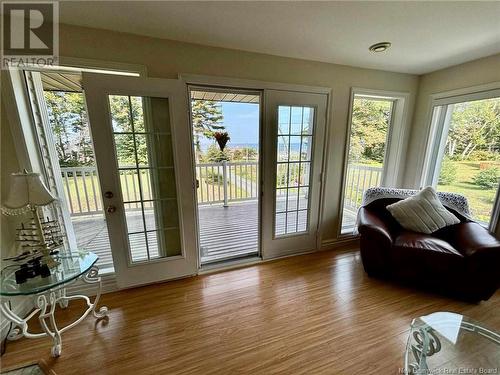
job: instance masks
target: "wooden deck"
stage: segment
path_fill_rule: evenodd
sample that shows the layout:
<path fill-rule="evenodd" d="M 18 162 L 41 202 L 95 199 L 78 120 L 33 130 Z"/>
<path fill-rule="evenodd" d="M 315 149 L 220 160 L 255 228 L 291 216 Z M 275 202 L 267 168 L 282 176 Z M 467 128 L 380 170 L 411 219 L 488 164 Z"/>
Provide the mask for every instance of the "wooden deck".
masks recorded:
<path fill-rule="evenodd" d="M 236 203 L 230 203 L 229 207 L 224 207 L 220 204 L 214 205 L 199 205 L 199 222 L 201 263 L 208 263 L 245 256 L 255 255 L 259 254 L 258 211 L 258 204 L 256 200 Z M 99 255 L 99 264 L 102 268 L 112 266 L 112 259 L 106 223 L 103 214 L 73 216 L 72 221 L 79 247 L 94 252 Z M 144 242 L 138 239 L 130 238 L 133 259 L 138 261 L 147 259 L 147 254 Z M 127 223 L 129 232 L 142 229 L 142 220 L 139 211 L 132 211 L 127 213 Z M 353 227 L 355 222 L 355 214 L 348 212 L 345 217 L 349 219 L 344 221 L 343 227 Z M 154 221 L 153 211 L 146 211 L 146 222 Z M 151 259 L 160 255 L 155 247 L 149 250 Z M 284 232 L 284 223 L 278 223 L 280 229 Z M 304 223 L 299 220 L 299 227 Z"/>

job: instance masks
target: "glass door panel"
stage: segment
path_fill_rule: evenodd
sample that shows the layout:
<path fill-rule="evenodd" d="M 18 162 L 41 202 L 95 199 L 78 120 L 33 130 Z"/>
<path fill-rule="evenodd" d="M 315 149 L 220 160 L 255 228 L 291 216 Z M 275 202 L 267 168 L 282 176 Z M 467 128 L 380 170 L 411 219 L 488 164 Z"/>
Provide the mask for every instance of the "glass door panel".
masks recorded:
<path fill-rule="evenodd" d="M 310 107 L 288 106 L 278 106 L 278 126 L 276 150 L 277 154 L 276 173 L 276 194 L 274 236 L 280 236 L 308 231 L 308 208 L 310 177 L 309 171 L 311 162 L 311 150 L 313 142 L 313 128 L 314 108 Z"/>
<path fill-rule="evenodd" d="M 115 152 L 118 160 L 118 169 L 127 224 L 127 233 L 130 246 L 130 259 L 132 263 L 181 254 L 179 235 L 179 226 L 174 167 L 172 155 L 172 143 L 164 141 L 171 137 L 168 113 L 168 99 L 118 95 L 108 95 L 112 123 Z M 149 121 L 144 120 L 149 115 Z M 169 241 L 165 238 L 168 233 Z"/>

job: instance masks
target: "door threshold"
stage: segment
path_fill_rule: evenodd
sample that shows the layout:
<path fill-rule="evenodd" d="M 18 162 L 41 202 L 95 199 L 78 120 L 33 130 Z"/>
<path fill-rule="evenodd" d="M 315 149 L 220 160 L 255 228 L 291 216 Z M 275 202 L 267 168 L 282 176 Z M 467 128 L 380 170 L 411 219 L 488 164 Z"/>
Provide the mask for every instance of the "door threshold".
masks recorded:
<path fill-rule="evenodd" d="M 233 259 L 223 260 L 215 262 L 202 265 L 199 269 L 198 274 L 204 274 L 237 268 L 259 263 L 260 263 L 264 260 L 260 256 L 256 255 L 249 255 L 249 256 L 237 258 L 238 259 Z"/>

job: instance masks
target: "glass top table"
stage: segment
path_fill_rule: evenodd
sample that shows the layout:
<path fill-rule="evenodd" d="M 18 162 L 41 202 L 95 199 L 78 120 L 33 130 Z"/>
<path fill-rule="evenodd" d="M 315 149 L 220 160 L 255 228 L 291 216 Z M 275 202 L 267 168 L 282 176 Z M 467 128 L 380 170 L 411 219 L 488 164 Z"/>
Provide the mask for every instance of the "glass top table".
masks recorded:
<path fill-rule="evenodd" d="M 15 271 L 20 268 L 18 264 L 12 264 L 5 267 L 1 270 L 0 285 L 0 295 L 5 296 L 31 295 L 41 293 L 72 281 L 87 273 L 94 266 L 98 259 L 97 255 L 91 252 L 83 252 L 80 254 L 62 255 L 56 259 L 61 263 L 56 267 L 51 270 L 51 275 L 44 278 L 37 276 L 21 284 L 16 284 Z"/>
<path fill-rule="evenodd" d="M 447 312 L 438 312 L 415 319 L 412 323 L 405 354 L 405 374 L 416 375 L 431 374 L 500 374 L 500 334 L 478 322 L 459 314 Z"/>
<path fill-rule="evenodd" d="M 10 340 L 16 340 L 22 337 L 31 338 L 49 337 L 54 342 L 51 350 L 52 356 L 57 357 L 61 355 L 62 347 L 62 340 L 61 335 L 84 320 L 91 313 L 97 320 L 108 317 L 108 309 L 105 305 L 97 309 L 102 289 L 101 279 L 97 264 L 98 256 L 94 253 L 82 251 L 60 256 L 56 258 L 60 264 L 56 267 L 51 269 L 51 275 L 44 278 L 37 276 L 21 284 L 16 284 L 15 271 L 19 269 L 20 265 L 15 263 L 8 265 L 1 270 L 0 309 L 2 315 L 12 323 L 12 329 L 6 337 Z M 79 299 L 85 301 L 87 307 L 75 321 L 63 327 L 58 326 L 55 312 L 57 307 L 64 308 L 68 307 L 69 301 Z M 34 309 L 26 316 L 21 317 L 12 308 L 9 300 L 21 295 L 32 296 Z M 85 284 L 97 288 L 93 301 L 85 294 L 67 294 L 67 286 L 77 280 L 81 281 L 80 285 L 72 286 L 72 290 L 81 292 L 81 287 L 85 288 Z M 43 332 L 31 333 L 28 326 L 31 319 L 37 316 Z"/>

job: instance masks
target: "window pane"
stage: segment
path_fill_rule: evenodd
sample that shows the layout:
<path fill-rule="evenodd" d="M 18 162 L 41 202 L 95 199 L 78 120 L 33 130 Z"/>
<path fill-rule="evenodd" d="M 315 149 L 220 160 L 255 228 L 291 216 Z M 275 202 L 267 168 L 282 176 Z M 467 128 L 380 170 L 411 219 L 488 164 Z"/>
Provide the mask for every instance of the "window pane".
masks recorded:
<path fill-rule="evenodd" d="M 126 96 L 110 96 L 109 100 L 115 137 L 115 152 L 121 169 L 119 171 L 122 194 L 125 205 L 125 216 L 128 232 L 140 232 L 129 236 L 132 261 L 145 260 L 155 257 L 177 255 L 181 254 L 181 247 L 173 153 L 169 114 L 168 99 L 164 98 L 130 97 Z M 148 108 L 147 113 L 143 108 Z"/>
<path fill-rule="evenodd" d="M 109 101 L 111 117 L 113 129 L 114 132 L 133 132 L 132 125 L 130 115 L 130 111 L 129 100 L 128 96 L 109 95 Z"/>
<path fill-rule="evenodd" d="M 150 149 L 152 145 L 148 145 L 147 139 L 147 135 L 143 134 L 135 134 L 135 149 L 137 153 L 137 165 L 140 167 L 145 167 L 149 166 L 149 162 L 148 149 Z"/>
<path fill-rule="evenodd" d="M 124 202 L 136 201 L 140 201 L 140 193 L 139 184 L 138 173 L 136 169 L 128 170 L 119 170 L 120 180 L 123 199 Z"/>
<path fill-rule="evenodd" d="M 312 148 L 311 150 L 312 142 L 312 137 L 308 136 L 304 136 L 306 137 L 302 137 L 301 157 L 302 162 L 303 161 L 309 161 L 311 160 L 311 156 Z"/>
<path fill-rule="evenodd" d="M 299 190 L 299 209 L 307 209 L 308 207 L 309 188 L 307 187 L 301 187 Z"/>
<path fill-rule="evenodd" d="M 347 173 L 345 177 L 344 200 L 342 219 L 342 233 L 352 233 L 355 225 L 357 211 L 360 206 L 364 192 L 370 187 L 379 186 L 382 177 L 383 165 L 385 157 L 386 140 L 391 119 L 393 102 L 389 100 L 373 98 L 367 98 L 356 95 L 353 101 L 351 124 L 351 132 L 349 142 Z"/>
<path fill-rule="evenodd" d="M 148 260 L 148 253 L 146 245 L 146 240 L 145 233 L 140 233 L 134 234 L 129 235 L 129 243 L 132 260 L 133 262 L 140 261 Z"/>
<path fill-rule="evenodd" d="M 288 161 L 289 151 L 289 141 L 290 137 L 286 136 L 282 136 L 278 137 L 278 142 L 277 149 L 278 147 L 277 156 L 277 161 L 280 162 L 284 162 Z"/>
<path fill-rule="evenodd" d="M 300 156 L 301 138 L 300 136 L 290 136 L 290 161 L 298 161 Z"/>
<path fill-rule="evenodd" d="M 473 218 L 484 225 L 489 225 L 499 184 L 500 172 L 500 98 L 490 99 L 459 103 L 448 106 L 451 113 L 449 124 L 445 124 L 445 128 L 449 128 L 444 148 L 444 156 L 441 161 L 437 187 L 438 191 L 459 193 L 467 197 Z"/>
<path fill-rule="evenodd" d="M 299 211 L 298 214 L 298 224 L 297 231 L 300 232 L 306 231 L 307 227 L 307 225 L 308 217 L 307 219 L 308 211 Z"/>
<path fill-rule="evenodd" d="M 143 99 L 140 97 L 130 97 L 130 103 L 132 110 L 132 116 L 134 132 L 144 132 L 145 130 L 144 120 L 143 107 Z"/>
<path fill-rule="evenodd" d="M 275 219 L 275 235 L 281 235 L 285 234 L 285 224 L 286 214 L 282 213 L 277 213 Z"/>
<path fill-rule="evenodd" d="M 302 131 L 302 114 L 303 108 L 301 107 L 292 107 L 291 110 L 291 121 L 290 134 L 296 135 L 300 135 Z"/>
<path fill-rule="evenodd" d="M 288 164 L 278 164 L 277 167 L 277 188 L 287 187 L 288 177 Z"/>
<path fill-rule="evenodd" d="M 119 167 L 130 167 L 135 165 L 135 147 L 134 138 L 133 134 L 114 134 L 114 138 L 116 154 L 117 159 Z"/>
<path fill-rule="evenodd" d="M 288 234 L 297 232 L 297 212 L 295 211 L 291 212 L 288 212 L 287 216 L 287 220 L 286 233 Z"/>
<path fill-rule="evenodd" d="M 304 107 L 303 117 L 302 122 L 302 130 L 301 134 L 306 135 L 312 135 L 313 131 L 313 130 L 314 108 Z"/>
<path fill-rule="evenodd" d="M 279 106 L 278 109 L 278 135 L 282 135 L 284 134 L 288 135 L 290 132 L 290 107 L 288 106 Z"/>
<path fill-rule="evenodd" d="M 279 116 L 279 124 L 277 146 L 277 162 L 277 171 L 275 213 L 275 236 L 297 233 L 298 227 L 298 218 L 304 221 L 300 227 L 302 232 L 307 226 L 308 214 L 304 213 L 300 215 L 296 212 L 299 208 L 308 209 L 309 191 L 308 187 L 310 170 L 314 110 L 309 107 L 292 107 L 280 106 L 278 110 Z M 287 136 L 279 134 L 286 134 L 287 130 L 291 134 Z M 289 116 L 287 120 L 284 116 Z"/>

